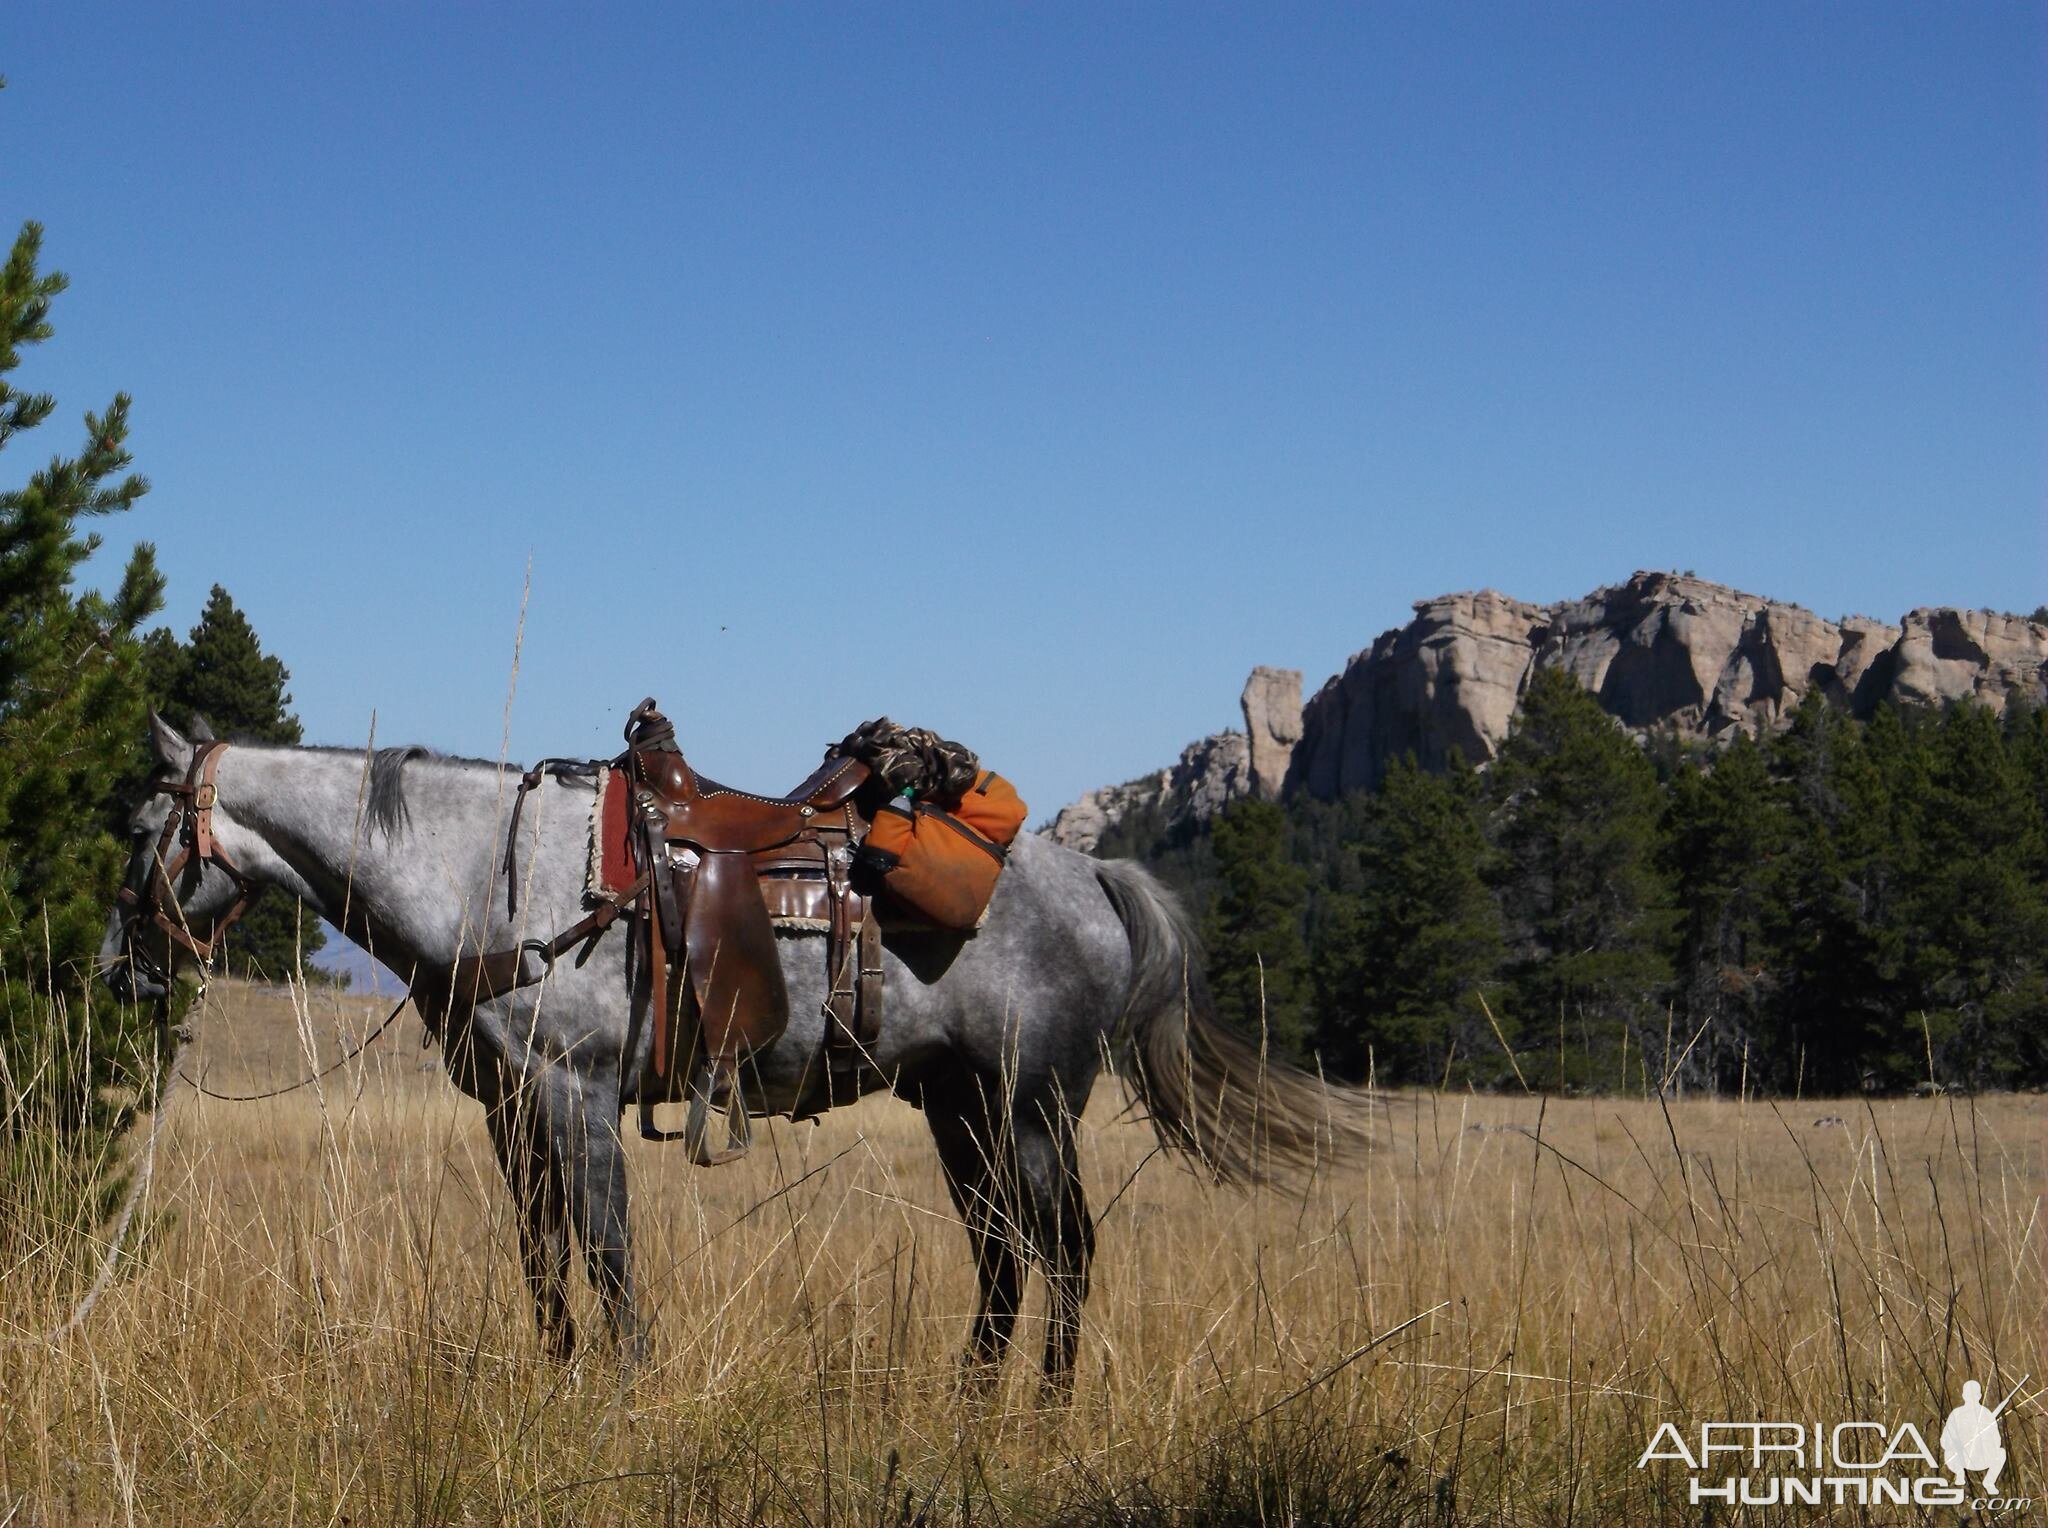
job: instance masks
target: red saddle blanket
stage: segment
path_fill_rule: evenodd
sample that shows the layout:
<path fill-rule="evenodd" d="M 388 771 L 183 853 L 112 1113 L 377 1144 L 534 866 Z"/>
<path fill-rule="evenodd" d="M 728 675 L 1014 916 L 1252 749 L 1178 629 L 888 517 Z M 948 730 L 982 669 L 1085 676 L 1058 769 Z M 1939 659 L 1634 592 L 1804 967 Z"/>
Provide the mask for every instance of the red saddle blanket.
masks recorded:
<path fill-rule="evenodd" d="M 624 771 L 607 767 L 601 771 L 600 786 L 591 821 L 591 855 L 587 892 L 593 900 L 616 902 L 636 887 L 637 875 L 628 838 L 631 786 Z"/>

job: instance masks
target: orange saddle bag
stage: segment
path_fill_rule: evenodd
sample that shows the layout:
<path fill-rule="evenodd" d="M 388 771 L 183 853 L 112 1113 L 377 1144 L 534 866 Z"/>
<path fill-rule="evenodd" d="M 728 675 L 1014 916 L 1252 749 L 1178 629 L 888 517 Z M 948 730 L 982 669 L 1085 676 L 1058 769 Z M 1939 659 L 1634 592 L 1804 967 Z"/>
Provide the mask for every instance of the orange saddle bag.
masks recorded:
<path fill-rule="evenodd" d="M 997 774 L 985 772 L 952 811 L 905 796 L 895 798 L 877 812 L 860 852 L 863 865 L 893 897 L 942 928 L 966 930 L 976 927 L 987 909 L 1012 842 L 1023 825 L 1028 810 L 1012 785 Z"/>

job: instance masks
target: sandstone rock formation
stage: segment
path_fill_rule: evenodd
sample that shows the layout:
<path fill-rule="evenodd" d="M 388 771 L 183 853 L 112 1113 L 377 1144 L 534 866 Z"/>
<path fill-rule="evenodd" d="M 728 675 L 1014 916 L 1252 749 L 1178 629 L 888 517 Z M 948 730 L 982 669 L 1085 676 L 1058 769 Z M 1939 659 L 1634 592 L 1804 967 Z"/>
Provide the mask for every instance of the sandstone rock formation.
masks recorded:
<path fill-rule="evenodd" d="M 1550 610 L 1488 591 L 1449 595 L 1417 604 L 1415 620 L 1382 636 L 1321 688 L 1304 709 L 1302 740 L 1295 749 L 1285 787 L 1326 799 L 1377 784 L 1387 761 L 1411 750 L 1427 768 L 1444 768 L 1454 747 L 1470 757 L 1486 753 L 1507 730 L 1531 662 L 1534 641 L 1547 627 Z"/>
<path fill-rule="evenodd" d="M 1206 821 L 1227 803 L 1251 792 L 1251 748 L 1246 734 L 1230 730 L 1189 744 L 1174 767 L 1129 782 L 1092 791 L 1060 810 L 1045 832 L 1058 843 L 1092 854 L 1112 826 L 1156 806 L 1162 810 L 1161 824 Z"/>
<path fill-rule="evenodd" d="M 1092 854 L 1112 825 L 1156 806 L 1161 809 L 1163 823 L 1203 822 L 1237 798 L 1255 793 L 1274 800 L 1281 793 L 1295 745 L 1302 735 L 1301 671 L 1260 666 L 1252 671 L 1240 700 L 1247 730 L 1222 732 L 1189 744 L 1174 767 L 1119 785 L 1089 792 L 1060 811 L 1046 830 L 1055 841 Z"/>
<path fill-rule="evenodd" d="M 1446 595 L 1417 604 L 1411 622 L 1382 635 L 1301 706 L 1297 671 L 1255 668 L 1242 698 L 1247 734 L 1225 733 L 1190 746 L 1174 770 L 1087 796 L 1060 814 L 1051 831 L 1060 841 L 1091 849 L 1110 825 L 1141 805 L 1159 805 L 1170 823 L 1205 819 L 1236 795 L 1304 792 L 1323 799 L 1377 784 L 1392 759 L 1412 750 L 1427 767 L 1445 767 L 1454 751 L 1482 766 L 1496 755 L 1530 675 L 1538 667 L 1565 667 L 1622 723 L 1638 733 L 1669 729 L 1685 740 L 1708 741 L 1780 727 L 1811 689 L 1860 718 L 1885 701 L 1926 707 L 1968 698 L 2000 711 L 2015 696 L 2048 702 L 2048 625 L 2015 616 L 1944 608 L 1914 609 L 1897 627 L 1859 616 L 1829 622 L 1804 609 L 1684 575 L 1640 571 L 1624 583 L 1557 605 L 1534 605 L 1490 591 Z"/>
<path fill-rule="evenodd" d="M 2001 712 L 2010 695 L 2025 694 L 2040 702 L 2044 693 L 2044 663 L 2048 663 L 2048 626 L 2012 615 L 1947 608 L 1921 608 L 1908 613 L 1891 655 L 1889 694 L 1903 704 L 1936 704 L 1969 697 Z"/>
<path fill-rule="evenodd" d="M 1249 746 L 1250 785 L 1253 793 L 1275 800 L 1281 793 L 1294 748 L 1302 736 L 1301 671 L 1260 666 L 1253 670 L 1240 698 Z"/>
<path fill-rule="evenodd" d="M 1969 697 L 1999 710 L 2015 694 L 2042 700 L 2048 626 L 2011 616 L 1946 609 L 1915 610 L 1897 628 L 1859 616 L 1829 622 L 1804 609 L 1689 576 L 1641 571 L 1626 582 L 1556 606 L 1534 606 L 1488 592 L 1447 596 L 1421 604 L 1409 625 L 1386 634 L 1309 701 L 1286 787 L 1322 797 L 1376 785 L 1391 760 L 1412 749 L 1427 766 L 1442 767 L 1454 749 L 1478 766 L 1494 757 L 1532 670 L 1560 666 L 1573 674 L 1622 723 L 1638 733 L 1669 729 L 1688 741 L 1717 740 L 1739 731 L 1755 735 L 1783 724 L 1811 688 L 1854 715 L 1865 718 L 1884 700 L 1926 706 Z"/>

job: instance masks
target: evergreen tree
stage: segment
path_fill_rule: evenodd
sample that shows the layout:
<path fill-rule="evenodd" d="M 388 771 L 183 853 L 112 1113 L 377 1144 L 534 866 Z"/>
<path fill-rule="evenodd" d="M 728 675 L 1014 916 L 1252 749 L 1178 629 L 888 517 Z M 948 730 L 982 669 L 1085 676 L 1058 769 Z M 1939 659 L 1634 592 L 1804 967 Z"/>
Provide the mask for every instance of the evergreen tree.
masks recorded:
<path fill-rule="evenodd" d="M 1169 824 L 1167 803 L 1154 799 L 1126 813 L 1103 833 L 1093 853 L 1104 859 L 1128 858 L 1138 860 L 1179 897 L 1198 927 L 1205 923 L 1216 889 L 1214 855 L 1207 824 L 1193 821 Z"/>
<path fill-rule="evenodd" d="M 56 457 L 19 489 L 0 492 L 0 1062 L 0 1134 L 47 1124 L 88 1154 L 111 1119 L 99 1086 L 114 1078 L 122 1016 L 103 992 L 90 990 L 98 945 L 125 860 L 119 791 L 133 777 L 146 726 L 138 626 L 161 605 L 162 583 L 150 545 L 137 545 L 113 594 L 77 590 L 74 582 L 101 542 L 82 522 L 128 511 L 147 490 L 143 479 L 128 472 L 128 397 L 119 393 L 104 413 L 85 415 L 85 442 L 76 457 Z M 31 222 L 22 228 L 0 273 L 0 447 L 43 422 L 55 407 L 50 396 L 20 392 L 7 381 L 26 348 L 50 338 L 49 307 L 66 280 L 38 270 L 41 228 Z M 37 1081 L 27 1097 L 13 1093 L 29 1077 Z"/>
<path fill-rule="evenodd" d="M 188 735 L 195 719 L 203 717 L 218 736 L 294 746 L 302 740 L 302 726 L 290 708 L 289 673 L 278 657 L 265 653 L 250 623 L 222 586 L 214 585 L 199 620 L 182 645 L 163 627 L 150 633 L 145 665 L 158 710 Z M 325 944 L 325 932 L 317 916 L 282 896 L 265 893 L 230 931 L 222 957 L 229 971 L 274 980 L 293 973 Z"/>
<path fill-rule="evenodd" d="M 2005 743 L 2012 765 L 2030 792 L 2037 820 L 2048 825 L 2048 707 L 2017 697 L 2008 703 L 2003 721 Z M 2048 886 L 2048 831 L 2044 831 L 2036 841 L 2036 853 L 2028 870 L 2037 884 Z"/>
<path fill-rule="evenodd" d="M 1694 1086 L 1739 1087 L 1746 1069 L 1751 1086 L 1762 1086 L 1779 1055 L 1766 1025 L 1774 975 L 1768 924 L 1774 877 L 1779 874 L 1790 821 L 1775 791 L 1762 750 L 1747 735 L 1739 735 L 1722 752 L 1698 765 L 1681 765 L 1670 781 L 1667 840 L 1678 911 L 1677 987 L 1675 1001 L 1684 1037 L 1698 1036 L 1681 1074 Z"/>
<path fill-rule="evenodd" d="M 1873 1080 L 1888 1043 L 1901 1035 L 1898 980 L 1901 956 L 1897 899 L 1908 849 L 1894 791 L 1912 787 L 1911 744 L 1896 713 L 1886 708 L 1866 730 L 1810 690 L 1787 729 L 1771 745 L 1772 768 L 1790 824 L 1782 875 L 1775 882 L 1769 915 L 1777 961 L 1777 1045 L 1781 1078 L 1804 1092 L 1854 1092 Z"/>
<path fill-rule="evenodd" d="M 1475 999 L 1485 989 L 1496 1019 L 1532 1081 L 1631 1087 L 1672 1063 L 1687 1086 L 1821 1094 L 1914 1087 L 1929 1077 L 1958 1086 L 2038 1086 L 2048 1081 L 2048 710 L 2015 696 L 1998 722 L 1974 706 L 1941 713 L 1885 707 L 1860 724 L 1811 689 L 1786 728 L 1762 743 L 1740 736 L 1720 750 L 1660 735 L 1639 751 L 1564 675 L 1537 675 L 1507 747 L 1482 786 L 1454 760 L 1448 780 L 1396 764 L 1381 792 L 1287 802 L 1284 834 L 1254 808 L 1234 827 L 1135 816 L 1120 844 L 1176 880 L 1223 955 L 1213 965 L 1234 1022 L 1256 1026 L 1259 952 L 1266 953 L 1268 1022 L 1290 1043 L 1297 1012 L 1333 1073 L 1429 1084 L 1451 1074 L 1491 1084 L 1498 1047 Z M 1477 797 L 1488 842 L 1480 858 L 1453 802 Z M 1295 928 L 1305 929 L 1307 978 L 1292 979 Z M 1473 895 L 1475 862 L 1496 906 Z M 1223 893 L 1225 845 L 1239 891 Z"/>
<path fill-rule="evenodd" d="M 1483 876 L 1486 848 L 1480 811 L 1482 791 L 1477 775 L 1458 755 L 1448 776 L 1431 775 L 1409 754 L 1390 766 L 1357 837 L 1344 847 L 1336 889 L 1317 922 L 1312 964 L 1318 1016 L 1317 1047 L 1332 1070 L 1355 1079 L 1371 1070 L 1381 1083 L 1438 1083 L 1455 1055 L 1480 1064 L 1483 1075 L 1506 1070 L 1479 1005 L 1481 989 L 1494 979 L 1502 956 L 1498 912 Z"/>
<path fill-rule="evenodd" d="M 2039 1075 L 2048 1046 L 2048 988 L 2044 988 L 2043 956 L 2048 952 L 2048 892 L 2040 877 L 2045 821 L 2021 750 L 2009 747 L 1996 718 L 1983 707 L 1966 701 L 1949 709 L 1924 740 L 1925 784 L 1912 798 L 1912 859 L 1899 898 L 1904 993 L 1926 1027 L 1915 1034 L 1910 1013 L 1895 1017 L 1894 1050 L 1903 1048 L 1917 1064 L 1891 1070 L 1923 1075 L 1927 1057 L 1915 1042 L 1932 1049 L 1936 1080 L 1977 1087 L 2006 1085 Z"/>
<path fill-rule="evenodd" d="M 157 641 L 170 635 L 163 628 L 151 633 L 153 677 L 169 681 L 161 695 L 171 709 L 159 708 L 174 725 L 187 730 L 195 717 L 204 717 L 218 734 L 260 743 L 296 745 L 304 739 L 301 723 L 290 709 L 289 672 L 277 657 L 265 653 L 250 623 L 222 586 L 215 584 L 199 619 L 183 645 L 173 644 L 175 656 L 158 656 Z"/>
<path fill-rule="evenodd" d="M 1558 668 L 1537 671 L 1490 775 L 1497 884 L 1510 951 L 1509 968 L 1517 1016 L 1533 1042 L 1525 1074 L 1563 1084 L 1603 1083 L 1617 1075 L 1623 1026 L 1661 1012 L 1670 971 L 1666 950 L 1673 919 L 1660 851 L 1661 799 L 1654 766 L 1571 675 Z"/>
<path fill-rule="evenodd" d="M 1273 1052 L 1292 1059 L 1305 1057 L 1309 1032 L 1306 1008 L 1306 955 L 1302 928 L 1307 903 L 1308 875 L 1291 857 L 1288 820 L 1279 805 L 1253 797 L 1235 802 L 1215 818 L 1211 832 L 1219 887 L 1204 930 L 1208 978 L 1221 1018 L 1248 1035 L 1258 1036 L 1262 1024 Z"/>

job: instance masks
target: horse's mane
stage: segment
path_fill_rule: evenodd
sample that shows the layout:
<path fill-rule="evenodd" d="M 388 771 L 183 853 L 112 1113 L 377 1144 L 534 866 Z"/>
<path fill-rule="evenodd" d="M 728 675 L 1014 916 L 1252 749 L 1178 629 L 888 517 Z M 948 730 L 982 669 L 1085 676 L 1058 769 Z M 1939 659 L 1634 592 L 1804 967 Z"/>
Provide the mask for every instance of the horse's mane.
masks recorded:
<path fill-rule="evenodd" d="M 375 750 L 370 763 L 366 810 L 367 823 L 372 832 L 381 831 L 388 840 L 396 837 L 397 833 L 410 822 L 410 806 L 405 792 L 404 765 L 416 759 L 431 757 L 430 751 L 421 745 L 403 745 Z"/>
<path fill-rule="evenodd" d="M 524 769 L 516 763 L 439 753 L 417 743 L 376 749 L 370 757 L 365 816 L 370 830 L 382 832 L 388 840 L 410 824 L 410 807 L 405 784 L 404 766 L 418 760 L 467 767 L 479 767 L 519 774 Z M 301 751 L 362 759 L 363 750 L 340 747 L 308 746 Z"/>

